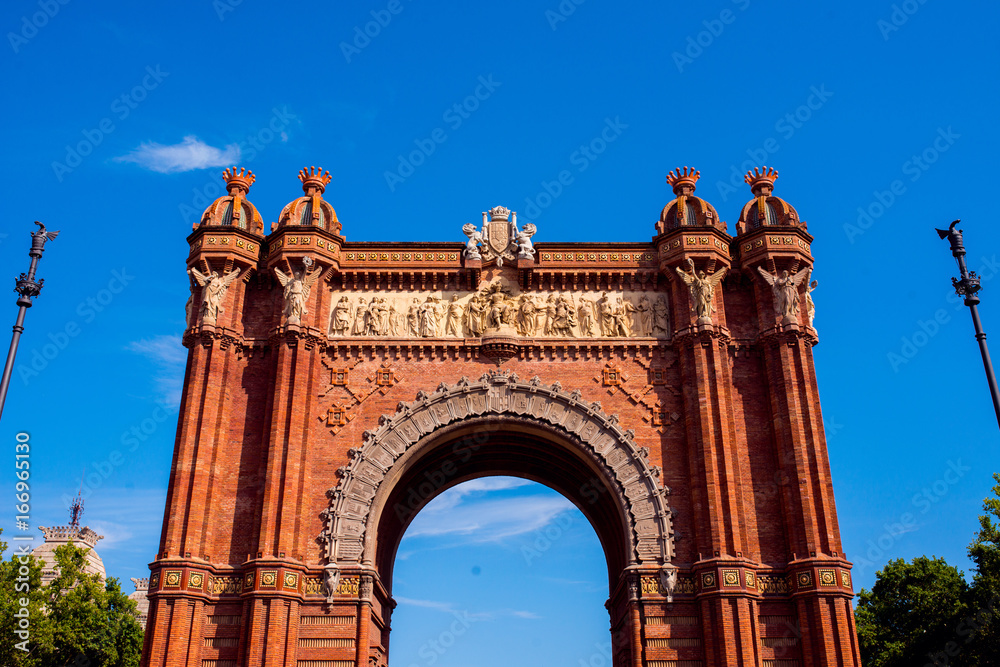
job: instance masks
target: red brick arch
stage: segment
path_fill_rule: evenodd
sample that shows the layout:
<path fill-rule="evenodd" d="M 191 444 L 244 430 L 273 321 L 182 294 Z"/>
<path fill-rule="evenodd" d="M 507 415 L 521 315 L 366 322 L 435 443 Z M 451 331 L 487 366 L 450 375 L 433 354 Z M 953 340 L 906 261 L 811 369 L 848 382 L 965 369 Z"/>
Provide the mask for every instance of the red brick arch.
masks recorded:
<path fill-rule="evenodd" d="M 420 392 L 413 403 L 400 403 L 395 414 L 381 417 L 378 427 L 365 433 L 363 447 L 353 450 L 351 463 L 340 470 L 341 481 L 329 491 L 330 505 L 323 513 L 325 528 L 320 537 L 328 570 L 337 576 L 351 570 L 373 570 L 389 590 L 395 550 L 408 524 L 423 505 L 439 493 L 462 481 L 491 474 L 511 474 L 547 484 L 573 501 L 591 521 L 606 552 L 612 590 L 628 568 L 669 569 L 674 552 L 671 513 L 659 477 L 660 471 L 648 463 L 646 450 L 635 445 L 632 431 L 619 424 L 617 416 L 605 414 L 598 403 L 584 402 L 579 391 L 564 391 L 558 382 L 547 386 L 537 377 L 525 382 L 512 373 L 486 373 L 475 383 L 463 377 L 456 385 L 441 383 L 433 393 Z"/>

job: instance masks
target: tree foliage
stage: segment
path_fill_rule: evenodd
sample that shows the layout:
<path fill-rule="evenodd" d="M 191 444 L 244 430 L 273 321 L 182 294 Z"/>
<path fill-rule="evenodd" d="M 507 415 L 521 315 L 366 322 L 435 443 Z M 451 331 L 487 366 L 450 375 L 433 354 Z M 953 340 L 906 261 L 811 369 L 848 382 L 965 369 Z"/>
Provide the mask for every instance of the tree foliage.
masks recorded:
<path fill-rule="evenodd" d="M 973 652 L 980 665 L 1000 665 L 1000 474 L 994 473 L 993 497 L 984 498 L 983 508 L 984 512 L 979 518 L 980 528 L 968 551 L 975 570 L 972 586 L 972 604 L 975 616 L 970 623 L 975 629 L 976 638 L 973 644 Z"/>
<path fill-rule="evenodd" d="M 47 586 L 41 586 L 41 563 L 32 557 L 13 554 L 9 561 L 0 561 L 0 582 L 3 592 L 0 599 L 4 637 L 14 637 L 20 621 L 14 615 L 20 607 L 21 597 L 26 595 L 29 602 L 28 636 L 22 650 L 11 641 L 0 642 L 0 664 L 21 667 L 138 667 L 143 635 L 135 603 L 124 594 L 117 579 L 109 578 L 102 583 L 99 576 L 84 572 L 88 550 L 69 544 L 56 548 L 55 555 L 59 575 Z M 19 577 L 28 581 L 25 593 L 17 589 Z M 0 559 L 6 549 L 6 544 L 0 541 Z"/>
<path fill-rule="evenodd" d="M 962 573 L 939 558 L 917 557 L 910 564 L 901 559 L 892 560 L 881 570 L 871 591 L 861 590 L 855 614 L 863 663 L 869 667 L 910 667 L 926 664 L 928 653 L 934 653 L 954 638 L 955 621 L 967 614 L 968 585 Z"/>
<path fill-rule="evenodd" d="M 855 616 L 863 663 L 868 667 L 910 667 L 914 666 L 989 667 L 1000 665 L 1000 474 L 994 474 L 993 496 L 984 499 L 979 531 L 967 550 L 975 568 L 971 585 L 967 583 L 962 573 L 939 558 L 919 557 L 908 563 L 901 559 L 891 561 L 876 574 L 876 582 L 871 591 L 861 590 Z"/>

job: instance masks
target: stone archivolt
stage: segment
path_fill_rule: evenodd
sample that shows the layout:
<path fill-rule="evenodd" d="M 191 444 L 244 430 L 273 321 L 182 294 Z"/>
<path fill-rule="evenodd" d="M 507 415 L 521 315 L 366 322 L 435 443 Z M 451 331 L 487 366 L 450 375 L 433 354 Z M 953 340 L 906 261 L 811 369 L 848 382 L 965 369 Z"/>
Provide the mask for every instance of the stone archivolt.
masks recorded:
<path fill-rule="evenodd" d="M 604 414 L 599 405 L 582 402 L 580 391 L 566 392 L 558 382 L 547 386 L 536 377 L 525 383 L 515 373 L 486 373 L 476 383 L 463 378 L 455 385 L 442 384 L 431 395 L 421 391 L 413 403 L 400 403 L 395 414 L 381 417 L 377 428 L 365 432 L 363 447 L 352 451 L 353 461 L 339 471 L 342 480 L 328 492 L 330 507 L 321 514 L 326 526 L 319 538 L 327 562 L 336 569 L 355 568 L 373 559 L 379 511 L 375 511 L 375 500 L 394 465 L 411 456 L 428 435 L 451 423 L 476 417 L 501 416 L 522 417 L 553 425 L 572 436 L 584 455 L 598 463 L 604 476 L 613 482 L 619 504 L 628 520 L 627 563 L 649 567 L 668 567 L 674 553 L 671 512 L 666 501 L 667 492 L 658 481 L 659 473 L 648 463 L 646 450 L 635 445 L 633 432 L 619 425 L 617 416 Z"/>

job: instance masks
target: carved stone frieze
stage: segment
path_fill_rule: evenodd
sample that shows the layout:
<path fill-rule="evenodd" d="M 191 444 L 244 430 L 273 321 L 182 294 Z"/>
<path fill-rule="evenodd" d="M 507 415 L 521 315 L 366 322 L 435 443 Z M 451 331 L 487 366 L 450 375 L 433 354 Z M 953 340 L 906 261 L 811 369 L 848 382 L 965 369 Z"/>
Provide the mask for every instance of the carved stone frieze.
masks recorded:
<path fill-rule="evenodd" d="M 635 444 L 633 432 L 619 424 L 617 416 L 604 414 L 599 405 L 582 401 L 580 391 L 566 392 L 558 382 L 546 386 L 539 379 L 521 380 L 515 373 L 495 372 L 485 374 L 476 382 L 464 377 L 453 385 L 442 382 L 434 392 L 419 391 L 416 401 L 400 403 L 395 414 L 382 416 L 378 427 L 366 432 L 349 465 L 342 469 L 340 482 L 326 493 L 331 501 L 322 514 L 324 529 L 319 537 L 327 562 L 340 568 L 357 565 L 374 554 L 375 542 L 374 527 L 378 519 L 373 510 L 374 499 L 390 470 L 414 446 L 436 430 L 463 419 L 495 415 L 507 415 L 553 425 L 569 434 L 585 455 L 597 462 L 613 489 L 628 524 L 628 561 L 639 564 L 669 565 L 674 553 L 671 513 L 657 473 L 647 461 L 646 452 Z"/>
<path fill-rule="evenodd" d="M 604 338 L 669 337 L 669 307 L 665 296 L 636 291 L 594 293 L 581 291 L 518 291 L 498 280 L 474 292 L 425 292 L 395 293 L 374 291 L 334 294 L 328 322 L 328 337 L 334 339 L 343 337 L 434 338 L 476 338 L 499 332 L 527 338 Z"/>

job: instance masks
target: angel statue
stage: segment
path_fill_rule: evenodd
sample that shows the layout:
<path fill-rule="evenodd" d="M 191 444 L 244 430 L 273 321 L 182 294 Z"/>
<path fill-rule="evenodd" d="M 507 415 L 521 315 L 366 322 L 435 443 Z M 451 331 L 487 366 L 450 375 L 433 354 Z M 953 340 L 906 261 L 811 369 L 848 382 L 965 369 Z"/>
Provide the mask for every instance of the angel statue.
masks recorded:
<path fill-rule="evenodd" d="M 235 268 L 229 273 L 221 277 L 217 271 L 213 271 L 208 275 L 204 274 L 193 267 L 188 270 L 189 275 L 193 276 L 199 285 L 203 287 L 201 299 L 200 316 L 202 324 L 210 324 L 214 325 L 219 314 L 223 312 L 222 302 L 230 285 L 241 273 L 240 268 Z"/>
<path fill-rule="evenodd" d="M 275 267 L 274 271 L 280 283 L 284 289 L 284 314 L 287 324 L 299 324 L 308 311 L 306 305 L 310 294 L 311 288 L 318 278 L 322 270 L 319 267 L 312 271 L 308 271 L 314 262 L 310 257 L 304 257 L 303 261 L 304 269 L 300 271 L 292 271 L 291 275 L 284 274 L 279 268 Z"/>
<path fill-rule="evenodd" d="M 536 233 L 537 229 L 535 225 L 531 223 L 526 223 L 521 230 L 516 233 L 515 239 L 518 246 L 518 257 L 525 259 L 533 259 L 535 252 L 530 238 Z"/>
<path fill-rule="evenodd" d="M 798 285 L 809 272 L 811 267 L 806 267 L 793 275 L 789 275 L 787 270 L 782 271 L 780 275 L 771 274 L 762 267 L 757 266 L 759 273 L 771 287 L 773 296 L 775 312 L 784 321 L 792 322 L 799 312 L 799 302 Z"/>
<path fill-rule="evenodd" d="M 465 259 L 481 260 L 482 256 L 479 250 L 479 245 L 484 242 L 483 236 L 476 226 L 470 223 L 463 225 L 463 231 L 469 239 L 464 252 Z"/>
<path fill-rule="evenodd" d="M 818 286 L 818 281 L 814 280 L 810 282 L 811 272 L 811 267 L 806 275 L 805 280 L 806 287 L 805 292 L 806 313 L 808 326 L 813 327 L 813 323 L 816 309 L 811 294 Z"/>
<path fill-rule="evenodd" d="M 695 313 L 699 322 L 704 323 L 710 323 L 712 315 L 715 311 L 713 304 L 714 289 L 721 281 L 727 270 L 725 267 L 708 276 L 702 271 L 696 272 L 693 260 L 689 257 L 687 261 L 691 269 L 690 273 L 682 271 L 680 267 L 675 267 L 676 272 L 688 286 Z"/>

